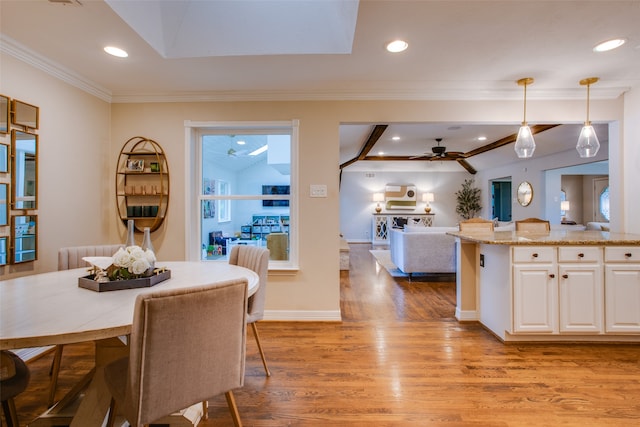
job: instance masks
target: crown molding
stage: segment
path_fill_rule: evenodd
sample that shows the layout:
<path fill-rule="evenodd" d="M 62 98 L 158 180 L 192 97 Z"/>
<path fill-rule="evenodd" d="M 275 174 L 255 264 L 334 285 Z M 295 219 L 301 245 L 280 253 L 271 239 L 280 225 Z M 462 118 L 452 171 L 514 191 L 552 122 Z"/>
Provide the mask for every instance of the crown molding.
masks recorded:
<path fill-rule="evenodd" d="M 25 46 L 5 35 L 0 33 L 0 52 L 5 53 L 41 71 L 82 90 L 106 102 L 111 103 L 112 99 L 111 91 L 89 80 L 69 69 L 31 50 Z"/>

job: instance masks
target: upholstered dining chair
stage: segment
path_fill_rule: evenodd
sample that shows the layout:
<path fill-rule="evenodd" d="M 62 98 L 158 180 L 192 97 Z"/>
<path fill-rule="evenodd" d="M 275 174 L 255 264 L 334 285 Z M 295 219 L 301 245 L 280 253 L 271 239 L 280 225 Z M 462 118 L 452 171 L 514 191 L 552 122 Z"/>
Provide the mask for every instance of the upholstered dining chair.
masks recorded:
<path fill-rule="evenodd" d="M 120 244 L 109 244 L 107 245 L 95 245 L 71 247 L 63 247 L 58 250 L 58 270 L 64 270 L 80 268 L 90 266 L 81 258 L 89 256 L 111 256 L 117 252 L 124 245 Z M 62 345 L 55 345 L 54 356 L 50 372 L 51 380 L 48 399 L 48 407 L 52 406 L 55 400 L 55 395 L 64 346 Z"/>
<path fill-rule="evenodd" d="M 494 231 L 494 221 L 488 220 L 481 218 L 472 218 L 467 220 L 461 221 L 459 224 L 460 231 L 478 231 L 482 230 L 487 231 Z"/>
<path fill-rule="evenodd" d="M 535 233 L 550 233 L 550 223 L 549 221 L 536 218 L 528 218 L 523 220 L 515 221 L 515 230 Z"/>
<path fill-rule="evenodd" d="M 238 265 L 252 270 L 259 275 L 259 289 L 249 298 L 248 307 L 247 323 L 251 325 L 258 348 L 267 377 L 271 375 L 267 365 L 266 359 L 261 344 L 256 323 L 264 318 L 264 309 L 266 294 L 269 258 L 270 250 L 260 247 L 245 245 L 237 245 L 232 248 L 229 258 L 229 264 Z"/>
<path fill-rule="evenodd" d="M 29 382 L 30 376 L 30 372 L 24 361 L 15 354 L 3 349 L 0 353 L 0 397 L 7 426 L 10 427 L 19 427 L 19 423 L 15 405 L 14 398 L 25 390 Z"/>
<path fill-rule="evenodd" d="M 246 338 L 246 311 L 248 292 L 247 279 L 237 279 L 213 283 L 208 286 L 151 292 L 139 295 L 136 299 L 130 341 L 130 353 L 128 357 L 112 362 L 104 368 L 105 382 L 112 397 L 107 425 L 112 427 L 117 414 L 122 414 L 132 427 L 138 427 L 149 424 L 173 413 L 225 392 L 235 425 L 241 425 L 232 390 L 242 386 L 244 381 Z"/>

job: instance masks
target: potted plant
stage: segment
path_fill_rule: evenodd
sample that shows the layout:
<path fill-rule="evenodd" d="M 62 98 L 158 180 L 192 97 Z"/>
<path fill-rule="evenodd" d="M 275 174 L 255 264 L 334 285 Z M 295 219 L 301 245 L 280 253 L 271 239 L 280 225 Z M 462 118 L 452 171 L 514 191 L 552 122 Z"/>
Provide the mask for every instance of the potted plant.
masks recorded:
<path fill-rule="evenodd" d="M 461 189 L 455 193 L 457 200 L 456 212 L 464 219 L 469 219 L 474 217 L 482 208 L 480 204 L 480 189 L 473 186 L 475 180 L 471 179 L 465 179 Z"/>

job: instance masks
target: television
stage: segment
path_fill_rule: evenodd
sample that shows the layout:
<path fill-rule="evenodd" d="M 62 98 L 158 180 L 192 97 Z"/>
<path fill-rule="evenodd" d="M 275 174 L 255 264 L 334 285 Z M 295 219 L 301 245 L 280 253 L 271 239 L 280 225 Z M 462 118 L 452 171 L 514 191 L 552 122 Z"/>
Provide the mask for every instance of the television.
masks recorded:
<path fill-rule="evenodd" d="M 290 185 L 262 185 L 262 195 L 290 195 Z M 262 203 L 263 207 L 289 207 L 289 200 L 263 200 Z"/>

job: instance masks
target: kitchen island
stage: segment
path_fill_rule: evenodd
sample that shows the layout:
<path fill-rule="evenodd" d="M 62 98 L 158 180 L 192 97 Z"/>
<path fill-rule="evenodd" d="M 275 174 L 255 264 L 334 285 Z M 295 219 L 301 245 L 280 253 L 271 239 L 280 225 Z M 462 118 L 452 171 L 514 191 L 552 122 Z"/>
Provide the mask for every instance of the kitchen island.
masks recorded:
<path fill-rule="evenodd" d="M 450 232 L 457 240 L 457 296 L 456 317 L 460 320 L 478 320 L 502 341 L 555 341 L 640 342 L 640 235 L 597 231 L 570 231 L 558 230 L 542 234 L 538 233 L 507 231 L 482 231 Z"/>

